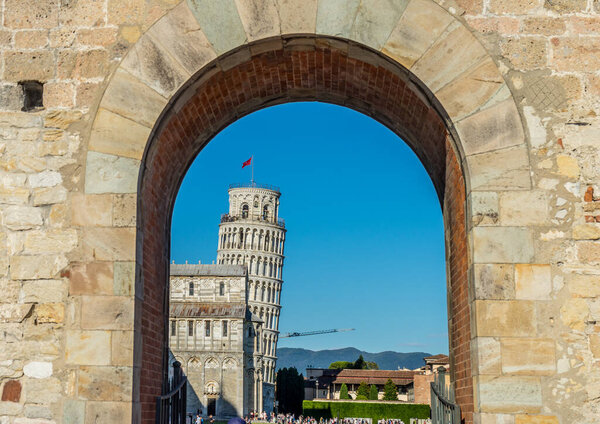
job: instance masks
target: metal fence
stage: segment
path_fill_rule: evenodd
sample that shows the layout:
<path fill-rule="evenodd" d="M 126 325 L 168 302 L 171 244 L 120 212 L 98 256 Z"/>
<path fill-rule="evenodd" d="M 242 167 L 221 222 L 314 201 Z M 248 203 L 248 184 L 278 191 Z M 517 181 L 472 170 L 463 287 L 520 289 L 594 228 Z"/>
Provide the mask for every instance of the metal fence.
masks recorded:
<path fill-rule="evenodd" d="M 187 388 L 187 377 L 183 375 L 180 362 L 176 361 L 173 364 L 173 378 L 168 384 L 169 393 L 157 397 L 156 414 L 156 424 L 186 424 L 186 410 Z"/>
<path fill-rule="evenodd" d="M 455 397 L 453 387 L 448 383 L 445 372 L 440 372 L 435 375 L 434 381 L 431 384 L 431 410 L 432 424 L 461 424 L 461 415 L 459 405 L 455 403 Z"/>

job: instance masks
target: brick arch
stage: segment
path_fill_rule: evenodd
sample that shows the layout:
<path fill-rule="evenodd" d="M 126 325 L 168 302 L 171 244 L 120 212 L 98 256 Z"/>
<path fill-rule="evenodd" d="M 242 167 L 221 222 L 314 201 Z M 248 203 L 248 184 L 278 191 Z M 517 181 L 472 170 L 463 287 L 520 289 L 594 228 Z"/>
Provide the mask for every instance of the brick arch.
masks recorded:
<path fill-rule="evenodd" d="M 472 421 L 473 393 L 470 353 L 470 315 L 467 278 L 468 256 L 465 215 L 466 195 L 464 174 L 459 156 L 454 147 L 453 129 L 445 112 L 425 88 L 414 82 L 404 68 L 369 49 L 336 39 L 309 37 L 292 37 L 281 44 L 270 44 L 268 40 L 251 45 L 257 53 L 248 55 L 246 50 L 240 49 L 220 58 L 228 67 L 208 67 L 186 85 L 166 108 L 153 131 L 142 161 L 139 180 L 138 201 L 138 261 L 143 298 L 140 302 L 141 322 L 140 366 L 143 371 L 135 385 L 139 385 L 143 421 L 148 423 L 154 418 L 154 398 L 159 394 L 165 358 L 166 328 L 159 318 L 167 315 L 166 292 L 168 277 L 170 222 L 176 194 L 188 168 L 202 148 L 221 130 L 242 116 L 272 105 L 295 101 L 320 101 L 346 106 L 372 117 L 387 126 L 407 142 L 421 159 L 430 175 L 443 205 L 448 244 L 451 356 L 454 364 L 457 399 L 461 404 L 467 423 Z"/>

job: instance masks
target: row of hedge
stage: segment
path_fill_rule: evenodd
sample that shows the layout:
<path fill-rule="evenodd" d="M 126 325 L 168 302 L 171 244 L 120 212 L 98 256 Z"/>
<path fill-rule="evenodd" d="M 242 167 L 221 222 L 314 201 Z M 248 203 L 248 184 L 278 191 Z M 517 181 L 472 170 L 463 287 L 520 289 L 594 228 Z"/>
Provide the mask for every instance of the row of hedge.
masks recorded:
<path fill-rule="evenodd" d="M 406 423 L 410 423 L 410 418 L 416 418 L 425 419 L 430 417 L 430 406 L 425 404 L 409 404 L 377 402 L 367 402 L 313 401 L 305 400 L 303 403 L 303 415 L 313 417 L 317 419 L 322 418 L 327 419 L 336 417 L 345 418 L 370 418 L 375 422 L 380 419 L 399 419 Z"/>

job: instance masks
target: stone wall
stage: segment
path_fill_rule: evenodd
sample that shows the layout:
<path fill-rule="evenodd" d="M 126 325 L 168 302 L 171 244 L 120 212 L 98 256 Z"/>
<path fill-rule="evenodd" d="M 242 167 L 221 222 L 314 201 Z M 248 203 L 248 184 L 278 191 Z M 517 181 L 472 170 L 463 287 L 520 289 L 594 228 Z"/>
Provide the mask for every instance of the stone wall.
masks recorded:
<path fill-rule="evenodd" d="M 162 378 L 162 349 L 165 339 L 162 303 L 168 272 L 168 220 L 180 174 L 167 168 L 184 169 L 207 140 L 227 123 L 269 104 L 305 99 L 337 102 L 365 113 L 391 127 L 416 150 L 443 198 L 447 131 L 458 157 L 465 184 L 468 302 L 451 320 L 469 315 L 470 336 L 452 342 L 470 344 L 468 359 L 473 390 L 473 421 L 481 424 L 590 423 L 600 414 L 600 146 L 599 135 L 600 7 L 595 0 L 239 0 L 226 2 L 214 0 L 3 0 L 0 24 L 0 215 L 0 278 L 3 295 L 0 301 L 0 422 L 4 424 L 153 421 L 153 382 Z M 18 83 L 31 80 L 44 82 L 43 109 L 22 113 L 23 95 Z M 384 75 L 402 75 L 416 86 L 385 97 L 399 87 Z M 266 83 L 258 89 L 239 71 L 244 63 Z M 186 105 L 194 97 L 193 84 L 204 89 L 201 94 L 221 101 Z M 183 126 L 182 110 L 196 112 L 195 128 Z M 320 34 L 321 38 L 300 42 L 289 34 Z M 270 63 L 280 63 L 279 73 L 261 74 Z M 158 117 L 162 113 L 175 118 L 171 126 Z M 322 65 L 309 61 L 308 51 L 313 51 Z M 379 71 L 362 74 L 368 65 Z M 443 122 L 443 139 L 436 124 Z M 286 88 L 274 95 L 273 86 Z M 227 93 L 241 93 L 228 101 Z"/>

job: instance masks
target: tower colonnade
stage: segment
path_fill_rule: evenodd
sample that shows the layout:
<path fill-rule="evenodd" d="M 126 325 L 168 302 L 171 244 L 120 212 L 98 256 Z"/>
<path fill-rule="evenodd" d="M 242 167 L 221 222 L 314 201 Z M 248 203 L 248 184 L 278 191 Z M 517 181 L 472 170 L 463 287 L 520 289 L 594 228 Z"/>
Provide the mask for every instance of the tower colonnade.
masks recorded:
<path fill-rule="evenodd" d="M 263 354 L 262 378 L 265 384 L 273 385 L 275 381 L 279 317 L 281 308 L 280 304 L 283 279 L 284 248 L 286 237 L 285 221 L 278 217 L 281 193 L 278 188 L 254 183 L 231 186 L 229 190 L 229 212 L 220 218 L 217 264 L 226 265 L 246 265 L 248 272 L 247 298 L 250 311 L 263 321 L 262 331 L 257 342 L 258 348 Z"/>

